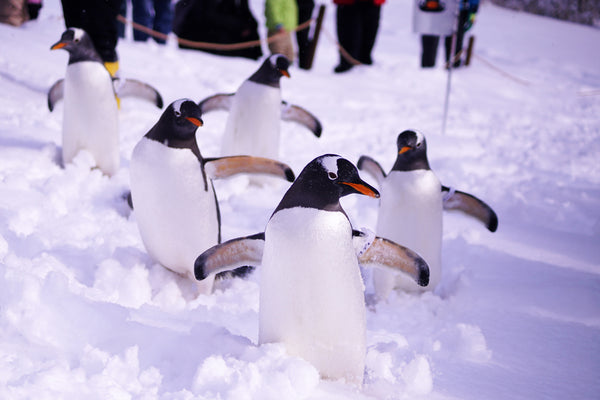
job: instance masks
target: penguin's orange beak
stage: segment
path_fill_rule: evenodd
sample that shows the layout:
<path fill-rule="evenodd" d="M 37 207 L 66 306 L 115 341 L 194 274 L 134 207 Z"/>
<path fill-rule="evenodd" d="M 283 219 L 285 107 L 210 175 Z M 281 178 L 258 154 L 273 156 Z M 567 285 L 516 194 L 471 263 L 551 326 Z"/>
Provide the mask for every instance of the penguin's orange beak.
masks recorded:
<path fill-rule="evenodd" d="M 286 70 L 280 70 L 280 73 L 285 76 L 289 78 L 290 78 L 290 75 L 288 71 Z"/>
<path fill-rule="evenodd" d="M 199 127 L 203 125 L 203 121 L 199 119 L 191 117 L 186 117 L 186 119 L 196 126 Z"/>
<path fill-rule="evenodd" d="M 410 150 L 412 150 L 412 147 L 408 146 L 406 146 L 402 147 L 399 151 L 399 154 L 402 154 Z"/>
<path fill-rule="evenodd" d="M 64 42 L 59 42 L 55 44 L 51 47 L 51 50 L 54 50 L 63 48 L 68 44 Z"/>
<path fill-rule="evenodd" d="M 380 197 L 379 193 L 370 188 L 363 184 L 354 183 L 350 182 L 339 182 L 341 183 L 349 186 L 353 188 L 360 193 L 367 196 L 375 198 L 379 198 Z"/>

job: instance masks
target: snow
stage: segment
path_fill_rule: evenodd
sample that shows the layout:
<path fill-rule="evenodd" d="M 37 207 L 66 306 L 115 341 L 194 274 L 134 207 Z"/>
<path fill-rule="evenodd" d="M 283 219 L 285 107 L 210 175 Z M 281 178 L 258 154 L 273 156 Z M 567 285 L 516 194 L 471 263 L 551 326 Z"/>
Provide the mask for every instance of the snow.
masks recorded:
<path fill-rule="evenodd" d="M 313 365 L 285 353 L 281 344 L 258 345 L 258 271 L 246 279 L 222 280 L 214 294 L 196 296 L 195 283 L 155 264 L 146 252 L 124 196 L 129 187 L 129 161 L 134 145 L 159 118 L 161 111 L 142 101 L 123 99 L 120 113 L 121 167 L 110 179 L 91 167 L 90 154 L 82 152 L 64 169 L 59 166 L 63 103 L 51 114 L 46 107 L 46 90 L 65 73 L 67 53 L 48 50 L 64 30 L 59 1 L 46 0 L 39 19 L 18 28 L 1 25 L 0 82 L 0 398 L 13 399 L 206 399 L 376 399 L 594 399 L 600 391 L 600 222 L 600 96 L 599 29 L 508 10 L 483 2 L 472 33 L 476 36 L 473 65 L 453 72 L 446 134 L 440 134 L 447 75 L 440 65 L 431 71 L 418 68 L 419 40 L 411 31 L 411 1 L 389 0 L 382 9 L 382 23 L 371 67 L 360 67 L 340 76 L 331 72 L 338 59 L 334 45 L 335 11 L 329 3 L 313 70 L 291 69 L 291 79 L 282 80 L 283 99 L 308 109 L 320 118 L 325 130 L 319 140 L 303 127 L 283 123 L 280 157 L 298 172 L 317 155 L 334 152 L 354 161 L 363 154 L 376 158 L 387 171 L 393 163 L 396 134 L 414 127 L 427 135 L 430 163 L 443 184 L 478 195 L 499 213 L 499 230 L 492 234 L 477 222 L 449 213 L 444 216 L 443 278 L 438 292 L 416 295 L 397 293 L 367 310 L 367 348 L 365 381 L 361 390 L 344 382 L 319 379 Z M 227 58 L 127 39 L 118 43 L 122 75 L 148 82 L 160 91 L 167 104 L 184 96 L 198 100 L 217 92 L 233 92 L 260 64 L 251 60 Z M 247 186 L 246 176 L 215 182 L 222 214 L 224 240 L 261 231 L 288 185 L 282 182 L 264 187 Z M 227 113 L 207 114 L 197 136 L 204 156 L 217 155 Z M 342 202 L 355 227 L 375 227 L 378 200 L 350 195 Z M 262 0 L 250 0 L 264 37 Z"/>

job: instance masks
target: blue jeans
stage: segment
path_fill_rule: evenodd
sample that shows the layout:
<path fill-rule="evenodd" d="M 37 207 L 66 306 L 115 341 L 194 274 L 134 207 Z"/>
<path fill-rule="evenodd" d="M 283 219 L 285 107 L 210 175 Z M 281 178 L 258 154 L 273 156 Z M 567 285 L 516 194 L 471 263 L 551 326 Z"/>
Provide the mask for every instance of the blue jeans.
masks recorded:
<path fill-rule="evenodd" d="M 133 21 L 159 32 L 166 34 L 170 33 L 172 29 L 173 16 L 174 12 L 171 4 L 171 0 L 132 0 L 132 11 Z M 150 35 L 134 29 L 133 35 L 135 41 L 146 41 Z M 165 40 L 154 38 L 156 42 L 164 44 Z"/>

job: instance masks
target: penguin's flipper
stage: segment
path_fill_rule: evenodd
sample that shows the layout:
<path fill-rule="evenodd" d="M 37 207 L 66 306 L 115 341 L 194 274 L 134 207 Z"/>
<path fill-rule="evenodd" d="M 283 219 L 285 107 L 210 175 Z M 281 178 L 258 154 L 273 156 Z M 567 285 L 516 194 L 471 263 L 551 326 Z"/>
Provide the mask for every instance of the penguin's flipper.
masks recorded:
<path fill-rule="evenodd" d="M 357 169 L 365 171 L 374 177 L 379 185 L 380 186 L 382 185 L 383 181 L 386 177 L 386 174 L 380 164 L 372 158 L 368 156 L 361 156 L 357 163 Z"/>
<path fill-rule="evenodd" d="M 60 79 L 54 83 L 48 91 L 47 100 L 49 110 L 52 112 L 57 102 L 63 98 L 64 94 L 64 79 Z"/>
<path fill-rule="evenodd" d="M 424 287 L 428 285 L 429 281 L 429 268 L 424 259 L 415 252 L 407 248 L 385 238 L 377 237 L 371 232 L 364 232 L 353 230 L 353 243 L 357 251 L 358 261 L 362 266 L 373 267 L 385 267 L 400 271 L 409 276 L 419 285 Z"/>
<path fill-rule="evenodd" d="M 286 164 L 267 158 L 248 156 L 228 156 L 217 158 L 206 158 L 204 164 L 207 175 L 212 179 L 225 178 L 238 173 L 247 173 L 266 174 L 280 177 L 289 181 L 293 182 L 295 178 L 294 171 Z"/>
<path fill-rule="evenodd" d="M 198 103 L 202 113 L 203 114 L 216 110 L 223 110 L 227 111 L 230 109 L 234 94 L 236 93 L 224 94 L 220 93 L 208 97 L 204 99 Z"/>
<path fill-rule="evenodd" d="M 130 97 L 138 97 L 136 98 L 147 100 L 159 108 L 163 108 L 163 101 L 162 97 L 158 91 L 148 84 L 135 79 L 113 78 L 113 86 L 115 89 L 115 93 L 119 98 Z"/>
<path fill-rule="evenodd" d="M 304 126 L 313 132 L 316 137 L 320 137 L 322 132 L 322 125 L 320 121 L 312 114 L 308 111 L 301 107 L 282 101 L 281 108 L 281 118 L 285 121 L 289 121 L 298 123 Z"/>
<path fill-rule="evenodd" d="M 198 257 L 194 264 L 194 272 L 197 280 L 202 280 L 212 274 L 217 274 L 248 266 L 256 266 L 260 264 L 262 260 L 265 239 L 264 232 L 253 235 L 234 239 L 228 241 L 217 245 L 207 250 Z"/>
<path fill-rule="evenodd" d="M 489 231 L 494 232 L 497 230 L 498 224 L 498 219 L 497 215 L 491 207 L 481 200 L 470 194 L 460 191 L 455 190 L 449 187 L 442 186 L 442 192 L 444 192 L 443 203 L 444 210 L 459 210 L 479 220 L 486 226 Z"/>

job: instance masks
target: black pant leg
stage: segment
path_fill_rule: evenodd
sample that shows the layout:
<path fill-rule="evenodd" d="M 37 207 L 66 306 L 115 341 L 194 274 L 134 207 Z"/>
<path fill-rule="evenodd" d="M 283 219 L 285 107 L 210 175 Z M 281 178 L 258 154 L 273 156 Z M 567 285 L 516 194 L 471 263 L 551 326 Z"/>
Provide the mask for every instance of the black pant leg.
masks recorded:
<path fill-rule="evenodd" d="M 469 16 L 469 12 L 464 10 L 459 12 L 458 28 L 456 34 L 456 41 L 454 55 L 458 55 L 462 51 L 465 31 L 464 28 Z M 445 46 L 446 62 L 449 63 L 452 43 L 452 36 L 447 36 L 445 39 Z M 458 58 L 454 61 L 454 67 L 458 67 L 461 63 L 460 58 L 456 57 Z"/>
<path fill-rule="evenodd" d="M 375 43 L 378 31 L 380 18 L 381 7 L 370 2 L 359 2 L 359 16 L 361 20 L 361 29 L 362 33 L 360 40 L 358 51 L 358 60 L 362 63 L 370 65 L 372 62 L 371 54 Z"/>
<path fill-rule="evenodd" d="M 310 46 L 309 34 L 310 28 L 306 28 L 297 32 L 296 36 L 298 47 L 298 53 L 299 63 L 300 67 L 305 67 L 307 63 L 308 53 Z M 298 14 L 299 24 L 301 24 L 308 20 L 312 17 L 314 6 L 314 0 L 298 0 Z"/>
<path fill-rule="evenodd" d="M 358 58 L 359 54 L 358 47 L 359 39 L 362 33 L 358 21 L 359 19 L 356 5 L 338 5 L 336 15 L 338 40 L 341 46 L 354 58 Z M 351 65 L 351 63 L 344 58 L 340 52 L 340 65 Z"/>
<path fill-rule="evenodd" d="M 421 62 L 421 66 L 425 68 L 430 67 L 434 67 L 436 62 L 437 50 L 439 42 L 439 36 L 431 35 L 422 35 L 421 38 L 422 47 Z"/>
<path fill-rule="evenodd" d="M 86 29 L 92 38 L 95 46 L 103 61 L 108 62 L 118 61 L 116 47 L 118 40 L 118 23 L 116 19 L 120 8 L 121 0 L 88 0 L 89 8 L 88 17 L 85 22 L 86 24 Z"/>

